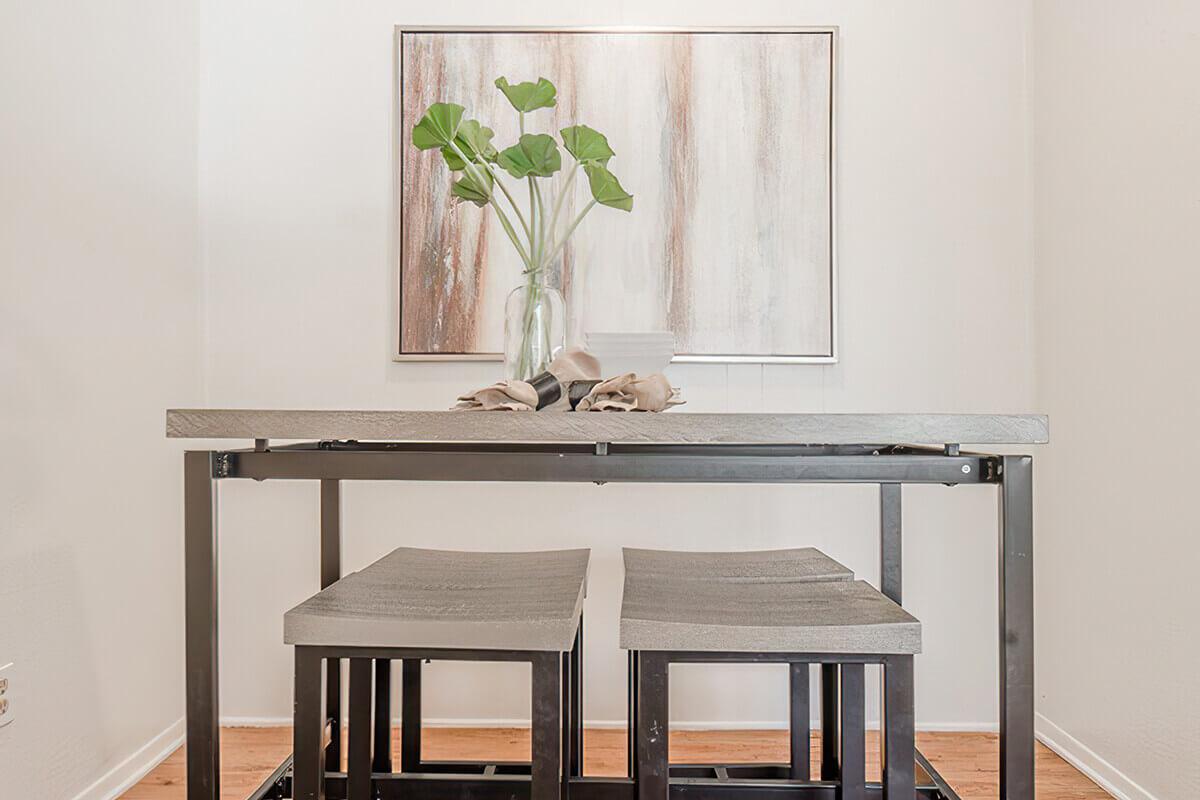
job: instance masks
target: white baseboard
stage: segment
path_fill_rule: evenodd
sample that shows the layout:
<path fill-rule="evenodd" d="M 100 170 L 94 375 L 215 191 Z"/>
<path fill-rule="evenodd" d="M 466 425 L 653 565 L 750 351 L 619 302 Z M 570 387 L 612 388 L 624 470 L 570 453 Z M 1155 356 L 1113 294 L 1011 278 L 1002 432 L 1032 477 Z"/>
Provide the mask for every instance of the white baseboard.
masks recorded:
<path fill-rule="evenodd" d="M 183 744 L 185 729 L 184 719 L 180 718 L 77 795 L 73 800 L 111 800 L 120 796 L 144 777 Z"/>
<path fill-rule="evenodd" d="M 692 731 L 713 730 L 723 731 L 740 730 L 786 730 L 787 722 L 777 720 L 721 721 L 676 721 L 671 723 L 671 729 Z M 529 726 L 529 719 L 505 718 L 424 718 L 423 727 L 520 728 Z M 999 727 L 994 722 L 924 722 L 917 724 L 917 730 L 929 732 L 997 732 Z M 283 727 L 292 725 L 291 717 L 221 717 L 221 725 L 231 727 Z M 622 729 L 626 727 L 626 719 L 612 720 L 585 720 L 585 727 L 601 729 Z M 865 727 L 878 729 L 879 720 L 868 720 Z M 819 719 L 814 719 L 811 724 L 819 728 Z M 393 725 L 401 724 L 398 718 L 393 720 Z"/>
<path fill-rule="evenodd" d="M 1038 712 L 1035 717 L 1036 736 L 1039 741 L 1093 781 L 1118 800 L 1157 800 L 1153 795 L 1081 742 Z"/>

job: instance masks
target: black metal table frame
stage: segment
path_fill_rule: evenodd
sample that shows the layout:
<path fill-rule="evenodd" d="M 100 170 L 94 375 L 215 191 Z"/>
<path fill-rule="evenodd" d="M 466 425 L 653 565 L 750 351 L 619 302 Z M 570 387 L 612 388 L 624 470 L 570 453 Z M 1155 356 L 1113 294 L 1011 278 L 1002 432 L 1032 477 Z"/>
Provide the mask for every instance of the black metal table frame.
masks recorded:
<path fill-rule="evenodd" d="M 645 483 L 812 483 L 879 484 L 880 493 L 880 590 L 898 603 L 902 598 L 901 488 L 905 484 L 993 484 L 999 488 L 999 779 L 1001 800 L 1034 800 L 1034 697 L 1032 456 L 962 453 L 956 443 L 937 448 L 896 445 L 789 445 L 455 444 L 327 441 L 273 447 L 265 440 L 256 440 L 254 449 L 185 452 L 185 506 L 187 789 L 188 800 L 219 800 L 219 774 L 217 488 L 220 481 L 233 478 L 319 480 L 321 586 L 335 582 L 341 573 L 341 480 Z M 788 780 L 785 764 L 736 770 L 780 779 L 742 783 L 723 769 L 723 778 L 675 777 L 673 767 L 669 794 L 704 800 L 749 800 L 782 792 L 790 798 L 834 798 L 836 783 Z M 568 787 L 577 800 L 632 800 L 635 794 L 632 778 L 571 777 Z M 528 776 L 501 774 L 493 769 L 468 788 L 472 797 L 511 796 Z M 436 774 L 375 776 L 382 787 L 403 781 L 409 796 L 437 796 L 449 788 Z M 917 769 L 930 779 L 918 790 L 918 796 L 956 800 L 954 793 L 917 750 Z M 290 784 L 289 757 L 252 797 L 280 796 Z M 329 716 L 340 727 L 340 682 L 335 672 L 327 685 Z M 330 797 L 338 797 L 346 781 L 331 758 L 327 767 Z M 868 785 L 868 797 L 883 797 L 878 783 Z M 420 687 L 405 685 L 404 697 Z"/>

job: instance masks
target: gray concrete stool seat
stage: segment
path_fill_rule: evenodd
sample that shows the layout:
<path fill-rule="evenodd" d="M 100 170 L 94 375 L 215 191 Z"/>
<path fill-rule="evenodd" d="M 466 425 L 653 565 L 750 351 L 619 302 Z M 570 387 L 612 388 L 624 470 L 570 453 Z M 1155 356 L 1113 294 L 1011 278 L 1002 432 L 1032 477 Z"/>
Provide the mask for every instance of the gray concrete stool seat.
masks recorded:
<path fill-rule="evenodd" d="M 589 560 L 587 549 L 535 552 L 470 552 L 399 548 L 366 568 L 343 578 L 284 614 L 284 642 L 295 646 L 295 731 L 292 797 L 313 800 L 325 797 L 326 792 L 352 800 L 427 794 L 432 774 L 443 783 L 460 777 L 465 794 L 471 791 L 468 784 L 500 771 L 530 774 L 530 800 L 557 800 L 581 760 L 582 724 L 580 709 L 582 614 Z M 423 660 L 526 661 L 532 665 L 532 762 L 526 765 L 423 761 L 420 752 L 420 667 Z M 350 660 L 349 741 L 346 775 L 328 762 L 322 669 L 340 664 L 340 659 Z M 392 772 L 390 745 L 390 661 L 403 661 L 400 772 Z M 372 666 L 375 680 L 374 759 L 372 755 Z"/>
<path fill-rule="evenodd" d="M 670 663 L 787 663 L 791 673 L 792 760 L 782 776 L 779 770 L 719 768 L 712 779 L 788 778 L 798 790 L 809 783 L 808 746 L 808 664 L 818 663 L 834 677 L 833 694 L 824 691 L 822 781 L 837 781 L 837 797 L 852 800 L 866 798 L 865 763 L 864 664 L 875 663 L 883 665 L 886 717 L 883 734 L 884 797 L 911 800 L 915 793 L 913 731 L 913 655 L 921 649 L 920 622 L 865 582 L 851 580 L 850 571 L 818 551 L 810 549 L 765 553 L 694 554 L 626 549 L 624 590 L 620 626 L 620 646 L 631 652 L 635 689 L 635 775 L 640 800 L 666 800 L 672 776 L 696 784 L 706 767 L 670 767 L 667 762 L 668 674 Z M 836 723 L 827 712 L 836 708 Z"/>

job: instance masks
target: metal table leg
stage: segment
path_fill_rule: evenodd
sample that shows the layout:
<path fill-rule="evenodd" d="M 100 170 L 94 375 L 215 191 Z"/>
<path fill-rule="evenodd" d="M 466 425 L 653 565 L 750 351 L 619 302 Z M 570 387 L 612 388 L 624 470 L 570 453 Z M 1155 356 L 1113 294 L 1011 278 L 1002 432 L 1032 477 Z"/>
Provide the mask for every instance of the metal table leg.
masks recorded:
<path fill-rule="evenodd" d="M 915 763 L 914 758 L 908 754 L 914 751 L 913 737 L 904 733 L 911 730 L 914 722 L 912 706 L 912 669 L 910 660 L 907 681 L 907 709 L 895 707 L 897 698 L 904 700 L 904 695 L 894 691 L 903 677 L 889 673 L 890 665 L 885 665 L 881 672 L 880 713 L 881 719 L 881 761 L 884 765 L 883 783 L 885 800 L 893 800 L 900 796 L 895 789 L 895 780 L 899 779 L 902 785 L 910 785 Z M 903 571 L 902 566 L 902 484 L 880 484 L 880 592 L 902 606 Z M 901 769 L 896 769 L 901 758 L 909 762 Z M 886 765 L 893 766 L 890 776 Z"/>
<path fill-rule="evenodd" d="M 340 481 L 333 479 L 322 479 L 320 483 L 320 586 L 323 590 L 341 578 L 341 504 Z M 340 705 L 341 693 L 341 659 L 328 659 L 326 666 L 326 712 L 332 721 L 333 735 L 326 750 L 326 770 L 336 772 L 341 770 L 342 718 Z"/>
<path fill-rule="evenodd" d="M 218 615 L 217 578 L 218 572 L 217 519 L 217 491 L 215 478 L 215 454 L 207 451 L 187 451 L 184 456 L 185 564 L 185 601 L 187 784 L 187 800 L 218 800 L 219 794 Z"/>
<path fill-rule="evenodd" d="M 902 604 L 902 484 L 880 484 L 880 592 L 898 604 Z"/>
<path fill-rule="evenodd" d="M 1034 655 L 1032 458 L 1028 456 L 1003 456 L 1002 461 L 1000 496 L 999 632 L 1000 724 L 1000 752 L 999 779 L 1001 800 L 1034 800 Z"/>

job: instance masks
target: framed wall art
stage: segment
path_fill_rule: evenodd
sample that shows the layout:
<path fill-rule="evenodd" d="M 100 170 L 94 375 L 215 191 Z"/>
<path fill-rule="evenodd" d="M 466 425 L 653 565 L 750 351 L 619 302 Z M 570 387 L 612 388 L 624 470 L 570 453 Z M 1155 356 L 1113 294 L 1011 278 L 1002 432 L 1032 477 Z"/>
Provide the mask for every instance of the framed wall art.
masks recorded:
<path fill-rule="evenodd" d="M 452 203 L 451 178 L 437 150 L 419 150 L 411 144 L 412 128 L 432 103 L 451 101 L 465 106 L 467 116 L 493 124 L 497 148 L 518 141 L 517 116 L 493 82 L 502 76 L 515 83 L 545 77 L 557 86 L 557 104 L 526 115 L 539 132 L 553 133 L 580 122 L 605 132 L 620 165 L 621 183 L 635 197 L 631 214 L 604 208 L 586 217 L 562 253 L 561 273 L 550 278 L 566 298 L 569 342 L 581 342 L 585 331 L 673 330 L 678 361 L 825 362 L 836 361 L 836 293 L 834 196 L 836 28 L 659 30 L 400 28 L 396 32 L 396 96 L 397 242 L 399 279 L 398 360 L 500 358 L 505 295 L 520 283 L 522 264 L 493 215 L 469 203 Z M 585 183 L 567 203 L 582 206 L 590 199 Z"/>

